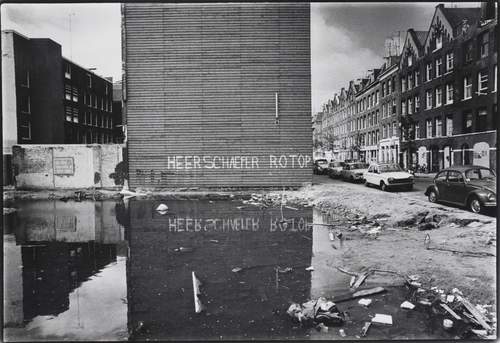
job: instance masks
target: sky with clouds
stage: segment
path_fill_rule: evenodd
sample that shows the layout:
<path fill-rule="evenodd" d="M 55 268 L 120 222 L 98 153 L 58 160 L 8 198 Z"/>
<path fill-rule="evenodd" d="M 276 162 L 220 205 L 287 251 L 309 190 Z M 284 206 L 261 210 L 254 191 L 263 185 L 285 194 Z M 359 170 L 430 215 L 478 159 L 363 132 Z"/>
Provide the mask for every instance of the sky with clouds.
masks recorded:
<path fill-rule="evenodd" d="M 411 27 L 417 30 L 427 30 L 437 3 L 347 3 L 343 3 L 311 3 L 311 62 L 312 84 L 312 107 L 313 113 L 321 109 L 321 104 L 330 98 L 343 87 L 348 85 L 349 80 L 363 77 L 369 69 L 381 67 L 383 60 L 385 38 L 399 34 L 403 43 L 406 30 Z M 64 56 L 87 68 L 95 67 L 97 73 L 103 76 L 112 76 L 115 81 L 121 79 L 121 24 L 120 4 L 67 4 L 12 4 L 2 5 L 1 11 L 2 29 L 13 29 L 29 37 L 48 37 L 62 45 L 62 51 Z M 455 6 L 479 6 L 478 3 L 451 3 Z"/>

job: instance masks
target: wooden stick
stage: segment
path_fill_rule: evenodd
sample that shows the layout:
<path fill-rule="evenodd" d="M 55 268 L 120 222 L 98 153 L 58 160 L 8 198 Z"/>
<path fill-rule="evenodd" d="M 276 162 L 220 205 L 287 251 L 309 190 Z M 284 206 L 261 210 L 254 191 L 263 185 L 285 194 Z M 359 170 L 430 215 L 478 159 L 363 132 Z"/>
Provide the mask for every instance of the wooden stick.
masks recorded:
<path fill-rule="evenodd" d="M 200 282 L 196 277 L 194 271 L 192 271 L 192 275 L 193 291 L 194 297 L 195 313 L 202 313 L 200 312 L 204 309 L 203 308 L 200 298 L 199 300 L 200 289 L 199 291 Z"/>
<path fill-rule="evenodd" d="M 355 289 L 359 288 L 359 287 L 371 273 L 371 270 L 360 275 L 355 283 L 354 282 L 353 289 Z"/>
<path fill-rule="evenodd" d="M 446 304 L 440 303 L 441 308 L 442 307 L 456 319 L 459 320 L 463 319 L 462 318 L 448 306 Z"/>
<path fill-rule="evenodd" d="M 483 316 L 469 301 L 464 298 L 460 296 L 457 296 L 458 299 L 474 317 L 482 327 L 489 331 L 493 330 L 492 329 L 486 322 L 485 318 Z"/>
<path fill-rule="evenodd" d="M 341 267 L 336 267 L 336 269 L 343 273 L 353 276 L 358 277 L 360 274 L 359 273 L 351 272 Z"/>

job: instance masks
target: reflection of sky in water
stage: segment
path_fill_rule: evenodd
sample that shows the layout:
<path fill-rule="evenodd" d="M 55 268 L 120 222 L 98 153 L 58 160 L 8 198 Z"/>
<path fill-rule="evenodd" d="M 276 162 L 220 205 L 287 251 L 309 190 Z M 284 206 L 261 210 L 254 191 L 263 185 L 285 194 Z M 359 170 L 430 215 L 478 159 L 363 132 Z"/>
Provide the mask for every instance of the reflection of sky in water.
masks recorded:
<path fill-rule="evenodd" d="M 39 316 L 26 326 L 30 337 L 71 340 L 71 339 L 100 340 L 125 340 L 127 336 L 127 309 L 126 261 L 126 257 L 117 257 L 117 262 L 109 264 L 103 270 L 92 277 L 69 295 L 70 301 L 69 310 L 55 317 L 47 316 Z"/>

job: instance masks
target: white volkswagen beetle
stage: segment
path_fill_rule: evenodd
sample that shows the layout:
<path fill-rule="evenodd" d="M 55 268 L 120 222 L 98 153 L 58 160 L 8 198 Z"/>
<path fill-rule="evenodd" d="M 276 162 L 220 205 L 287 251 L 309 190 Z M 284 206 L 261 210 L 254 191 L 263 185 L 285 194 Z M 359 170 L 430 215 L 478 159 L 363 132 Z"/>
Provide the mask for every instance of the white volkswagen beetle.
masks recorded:
<path fill-rule="evenodd" d="M 372 185 L 379 186 L 383 191 L 387 191 L 390 189 L 400 187 L 409 190 L 413 190 L 414 179 L 413 175 L 402 170 L 402 169 L 397 163 L 372 163 L 364 174 L 365 184 L 367 186 Z"/>

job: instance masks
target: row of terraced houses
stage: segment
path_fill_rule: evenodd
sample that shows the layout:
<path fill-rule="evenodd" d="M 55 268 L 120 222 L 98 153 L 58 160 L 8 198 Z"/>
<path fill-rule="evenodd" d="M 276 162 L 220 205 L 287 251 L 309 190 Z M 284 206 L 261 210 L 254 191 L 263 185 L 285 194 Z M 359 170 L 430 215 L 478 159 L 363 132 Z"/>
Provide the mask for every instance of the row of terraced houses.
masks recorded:
<path fill-rule="evenodd" d="M 398 163 L 405 168 L 414 168 L 426 172 L 435 172 L 451 165 L 475 164 L 496 168 L 497 84 L 497 11 L 494 2 L 484 3 L 481 8 L 449 8 L 441 4 L 436 7 L 429 29 L 425 31 L 407 30 L 403 47 L 393 56 L 386 57 L 383 66 L 369 71 L 366 77 L 350 81 L 348 85 L 322 106 L 322 111 L 313 116 L 313 134 L 316 152 L 321 151 L 323 156 L 339 161 L 350 160 L 388 162 Z"/>

